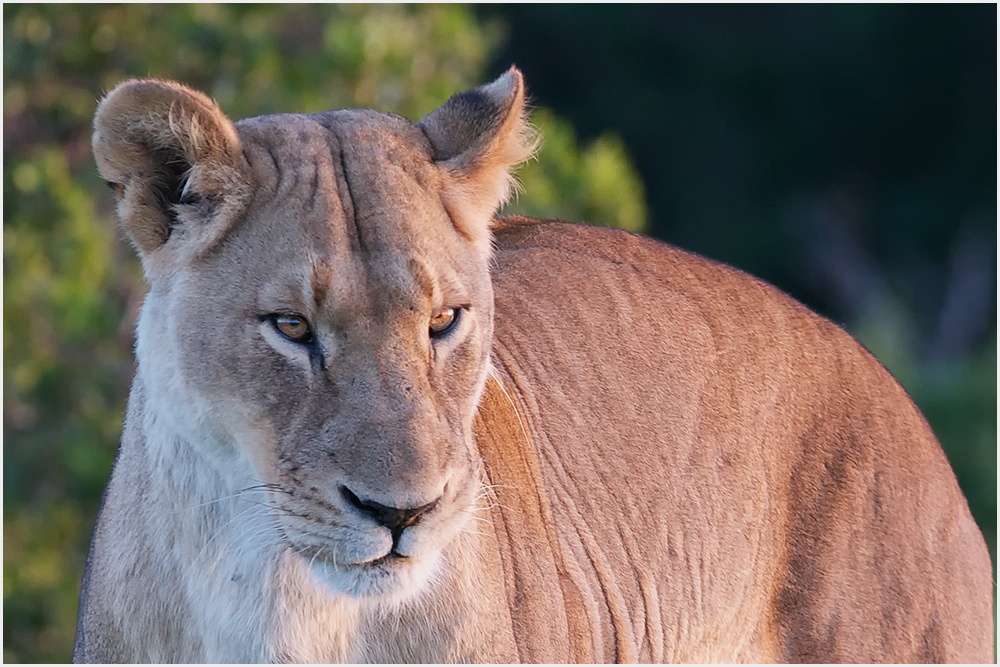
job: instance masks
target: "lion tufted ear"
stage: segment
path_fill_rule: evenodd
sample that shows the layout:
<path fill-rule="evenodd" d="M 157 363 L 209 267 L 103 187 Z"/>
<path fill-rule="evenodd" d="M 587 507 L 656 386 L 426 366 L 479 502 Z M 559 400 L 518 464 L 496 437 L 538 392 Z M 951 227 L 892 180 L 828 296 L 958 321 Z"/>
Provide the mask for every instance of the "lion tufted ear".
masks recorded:
<path fill-rule="evenodd" d="M 430 142 L 434 159 L 447 173 L 443 201 L 454 223 L 465 236 L 488 247 L 490 222 L 498 207 L 507 200 L 514 184 L 510 169 L 531 156 L 537 146 L 537 138 L 526 117 L 523 77 L 519 70 L 513 67 L 494 82 L 453 96 L 443 105 L 423 118 L 419 123 Z"/>
<path fill-rule="evenodd" d="M 219 239 L 232 221 L 234 210 L 241 207 L 249 188 L 243 183 L 245 173 L 238 135 L 232 124 L 211 98 L 177 83 L 155 80 L 129 80 L 116 87 L 100 102 L 95 115 L 92 148 L 100 174 L 114 189 L 118 198 L 118 213 L 122 225 L 144 259 L 176 236 L 203 248 Z"/>

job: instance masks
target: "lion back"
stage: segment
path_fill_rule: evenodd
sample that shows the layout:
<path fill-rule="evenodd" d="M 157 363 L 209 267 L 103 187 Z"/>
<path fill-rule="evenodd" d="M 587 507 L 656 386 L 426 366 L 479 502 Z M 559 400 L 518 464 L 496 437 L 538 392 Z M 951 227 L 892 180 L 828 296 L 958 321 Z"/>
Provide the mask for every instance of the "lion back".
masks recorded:
<path fill-rule="evenodd" d="M 640 237 L 606 229 L 514 218 L 501 221 L 496 231 L 494 363 L 524 417 L 523 428 L 533 442 L 519 471 L 505 473 L 522 490 L 504 495 L 504 474 L 496 474 L 504 520 L 530 526 L 550 522 L 533 556 L 549 564 L 540 576 L 564 603 L 564 610 L 530 611 L 525 625 L 565 624 L 576 660 L 763 661 L 972 661 L 993 659 L 989 554 L 940 447 L 920 413 L 898 383 L 850 336 L 777 290 L 738 271 Z M 537 495 L 539 508 L 510 517 L 514 494 Z"/>

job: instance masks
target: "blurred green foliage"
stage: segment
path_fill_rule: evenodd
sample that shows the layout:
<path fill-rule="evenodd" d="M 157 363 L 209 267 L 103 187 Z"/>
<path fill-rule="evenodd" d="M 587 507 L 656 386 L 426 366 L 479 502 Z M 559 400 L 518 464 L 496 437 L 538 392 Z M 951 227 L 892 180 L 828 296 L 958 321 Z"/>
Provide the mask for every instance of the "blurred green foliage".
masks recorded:
<path fill-rule="evenodd" d="M 606 133 L 581 148 L 571 125 L 544 108 L 532 113 L 532 122 L 544 138 L 538 159 L 530 161 L 518 171 L 521 196 L 515 199 L 503 212 L 538 216 L 544 210 L 546 217 L 572 221 L 585 221 L 595 224 L 603 224 L 635 232 L 645 231 L 647 215 L 642 182 L 637 171 L 623 156 L 626 152 L 624 144 L 619 137 Z"/>
<path fill-rule="evenodd" d="M 58 662 L 70 659 L 83 560 L 100 493 L 108 477 L 121 429 L 126 395 L 132 372 L 132 326 L 145 288 L 137 261 L 115 226 L 111 195 L 97 177 L 89 152 L 91 118 L 99 96 L 126 77 L 153 76 L 181 80 L 212 95 L 232 118 L 276 112 L 312 112 L 353 106 L 378 108 L 418 119 L 452 94 L 490 80 L 487 64 L 501 38 L 501 24 L 478 21 L 467 7 L 455 6 L 318 6 L 158 5 L 152 6 L 4 5 L 4 662 Z M 608 134 L 581 146 L 567 122 L 540 108 L 536 120 L 546 136 L 542 151 L 523 171 L 524 188 L 512 210 L 534 215 L 590 220 L 642 231 L 646 214 L 642 188 L 620 139 Z"/>

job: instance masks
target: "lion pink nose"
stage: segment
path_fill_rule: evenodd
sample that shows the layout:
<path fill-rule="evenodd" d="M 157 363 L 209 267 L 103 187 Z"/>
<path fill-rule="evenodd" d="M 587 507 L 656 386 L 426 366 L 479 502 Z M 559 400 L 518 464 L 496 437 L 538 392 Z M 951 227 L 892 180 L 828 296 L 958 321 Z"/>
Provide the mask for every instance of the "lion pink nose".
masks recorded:
<path fill-rule="evenodd" d="M 360 498 L 348 488 L 341 487 L 342 494 L 348 503 L 380 524 L 390 529 L 395 544 L 404 529 L 418 522 L 421 516 L 433 509 L 436 505 L 438 500 L 413 508 L 400 508 L 387 506 L 370 500 L 365 500 Z"/>

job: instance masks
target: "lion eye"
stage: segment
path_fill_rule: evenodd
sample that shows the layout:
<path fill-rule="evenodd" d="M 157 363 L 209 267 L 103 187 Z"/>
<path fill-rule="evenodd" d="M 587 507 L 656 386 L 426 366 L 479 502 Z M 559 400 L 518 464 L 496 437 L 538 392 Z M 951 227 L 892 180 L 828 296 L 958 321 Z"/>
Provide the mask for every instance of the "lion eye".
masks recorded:
<path fill-rule="evenodd" d="M 312 338 L 312 333 L 311 328 L 308 322 L 304 317 L 294 314 L 286 314 L 275 314 L 271 316 L 271 320 L 275 328 L 285 337 L 294 342 L 302 344 L 307 344 L 311 342 Z"/>
<path fill-rule="evenodd" d="M 445 307 L 436 312 L 430 319 L 429 328 L 429 333 L 432 338 L 439 337 L 449 332 L 455 325 L 458 320 L 458 316 L 459 310 L 449 307 Z"/>

